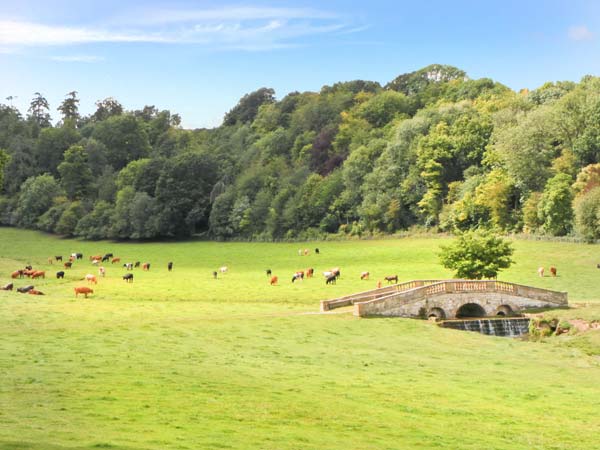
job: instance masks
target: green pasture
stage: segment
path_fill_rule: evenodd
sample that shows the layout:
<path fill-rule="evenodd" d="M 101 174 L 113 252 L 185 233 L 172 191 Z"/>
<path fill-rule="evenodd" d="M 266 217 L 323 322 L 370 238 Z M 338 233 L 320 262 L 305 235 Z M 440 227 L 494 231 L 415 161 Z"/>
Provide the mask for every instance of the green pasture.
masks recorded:
<path fill-rule="evenodd" d="M 541 343 L 484 336 L 438 328 L 429 322 L 406 319 L 358 319 L 348 313 L 318 314 L 318 300 L 373 288 L 383 276 L 399 274 L 400 280 L 450 277 L 437 261 L 439 246 L 450 241 L 439 238 L 282 244 L 189 242 L 141 244 L 66 240 L 34 232 L 0 228 L 0 285 L 10 281 L 10 272 L 30 263 L 50 276 L 32 283 L 47 295 L 41 297 L 0 291 L 0 448 L 47 450 L 111 448 L 124 450 L 241 448 L 256 449 L 508 449 L 597 449 L 600 432 L 600 362 L 597 331 L 581 336 L 563 336 Z M 569 317 L 596 318 L 600 316 L 600 246 L 516 240 L 515 264 L 498 279 L 570 292 L 569 297 L 579 308 L 557 313 Z M 150 272 L 134 269 L 134 284 L 127 284 L 120 278 L 126 271 L 110 264 L 91 297 L 75 299 L 72 287 L 85 285 L 84 274 L 98 272 L 86 257 L 111 252 L 126 262 L 151 262 Z M 46 261 L 50 256 L 84 252 L 85 260 L 76 262 L 63 281 L 52 277 L 59 267 Z M 326 286 L 320 272 L 338 266 L 343 274 L 336 286 Z M 291 284 L 293 271 L 314 267 L 317 277 Z M 538 266 L 558 268 L 558 278 L 537 276 Z M 279 278 L 279 286 L 270 286 L 265 271 L 269 267 Z M 213 280 L 212 271 L 227 265 L 229 272 Z M 372 273 L 369 282 L 358 279 L 361 271 Z M 309 248 L 308 256 L 298 256 L 298 249 Z M 172 260 L 175 268 L 170 274 L 165 265 Z M 14 280 L 17 287 L 30 280 Z"/>

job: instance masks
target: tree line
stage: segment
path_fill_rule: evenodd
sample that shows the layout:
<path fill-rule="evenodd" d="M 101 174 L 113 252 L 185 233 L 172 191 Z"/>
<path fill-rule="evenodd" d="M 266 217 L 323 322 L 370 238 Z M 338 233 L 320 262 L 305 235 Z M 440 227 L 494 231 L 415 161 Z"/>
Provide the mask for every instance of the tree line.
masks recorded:
<path fill-rule="evenodd" d="M 263 88 L 244 96 L 225 116 L 221 126 L 211 129 L 183 130 L 179 115 L 150 106 L 127 112 L 116 99 L 98 100 L 94 114 L 80 116 L 77 92 L 70 92 L 58 107 L 59 121 L 53 124 L 49 104 L 41 93 L 36 93 L 25 116 L 12 106 L 0 105 L 0 164 L 1 170 L 0 223 L 90 239 L 144 239 L 202 234 L 212 238 L 274 239 L 317 238 L 330 234 L 357 236 L 391 233 L 415 227 L 446 231 L 463 231 L 481 228 L 504 232 L 526 232 L 557 236 L 578 235 L 590 241 L 600 238 L 600 78 L 587 76 L 576 82 L 549 82 L 534 90 L 516 92 L 488 78 L 472 80 L 459 68 L 435 64 L 400 76 L 383 86 L 376 82 L 359 80 L 325 86 L 318 92 L 293 92 L 277 101 L 273 89 Z"/>

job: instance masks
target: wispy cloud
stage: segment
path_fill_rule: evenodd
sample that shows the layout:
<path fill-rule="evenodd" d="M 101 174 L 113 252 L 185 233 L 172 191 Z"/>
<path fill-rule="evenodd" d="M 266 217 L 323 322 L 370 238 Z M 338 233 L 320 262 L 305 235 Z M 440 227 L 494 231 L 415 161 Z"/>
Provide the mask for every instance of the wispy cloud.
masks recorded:
<path fill-rule="evenodd" d="M 587 26 L 583 25 L 578 26 L 574 26 L 569 28 L 568 32 L 568 36 L 570 40 L 577 41 L 583 41 L 590 40 L 594 38 L 594 33 L 589 30 Z"/>
<path fill-rule="evenodd" d="M 311 9 L 291 8 L 228 7 L 213 9 L 177 10 L 151 10 L 140 12 L 133 17 L 121 18 L 103 26 L 79 26 L 53 25 L 17 20 L 0 20 L 0 47 L 13 48 L 55 46 L 67 46 L 98 43 L 124 43 L 193 44 L 218 49 L 229 49 L 268 50 L 301 45 L 304 39 L 323 34 L 357 33 L 364 30 L 364 26 L 330 12 Z"/>
<path fill-rule="evenodd" d="M 97 56 L 91 55 L 66 55 L 60 56 L 51 56 L 49 59 L 60 62 L 64 62 L 87 63 L 93 63 L 100 62 L 105 60 L 105 58 Z"/>

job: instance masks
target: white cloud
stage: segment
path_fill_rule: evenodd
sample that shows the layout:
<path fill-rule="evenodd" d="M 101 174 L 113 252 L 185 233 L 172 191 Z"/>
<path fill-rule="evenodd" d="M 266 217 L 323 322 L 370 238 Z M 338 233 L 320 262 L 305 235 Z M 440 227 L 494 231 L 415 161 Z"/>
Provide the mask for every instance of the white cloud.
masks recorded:
<path fill-rule="evenodd" d="M 100 62 L 105 60 L 105 58 L 97 56 L 89 55 L 64 55 L 62 56 L 51 56 L 50 59 L 54 61 L 63 62 L 74 62 L 89 63 L 93 63 Z"/>
<path fill-rule="evenodd" d="M 299 45 L 301 39 L 319 35 L 335 33 L 356 33 L 364 30 L 365 28 L 344 20 L 332 13 L 310 9 L 243 7 L 227 7 L 229 8 L 194 10 L 156 10 L 141 12 L 128 20 L 122 19 L 102 27 L 53 25 L 17 20 L 0 20 L 0 48 L 14 48 L 64 46 L 99 43 L 124 43 L 195 44 L 205 46 L 213 50 L 228 49 L 268 50 Z"/>
<path fill-rule="evenodd" d="M 568 32 L 568 36 L 570 40 L 577 41 L 583 41 L 590 40 L 594 38 L 594 33 L 589 30 L 584 24 L 579 26 L 574 26 L 569 28 Z"/>

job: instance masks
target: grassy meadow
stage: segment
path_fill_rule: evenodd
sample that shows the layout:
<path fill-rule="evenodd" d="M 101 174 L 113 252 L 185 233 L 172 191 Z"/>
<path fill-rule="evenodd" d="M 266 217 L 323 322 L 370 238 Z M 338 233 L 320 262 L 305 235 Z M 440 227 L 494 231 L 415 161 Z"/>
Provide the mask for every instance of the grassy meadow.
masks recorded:
<path fill-rule="evenodd" d="M 562 336 L 539 343 L 441 329 L 428 322 L 406 319 L 358 319 L 347 313 L 318 314 L 319 300 L 373 288 L 384 276 L 398 274 L 400 281 L 451 277 L 437 262 L 438 247 L 450 241 L 443 238 L 410 238 L 394 240 L 304 243 L 216 243 L 208 242 L 142 243 L 81 242 L 13 229 L 0 229 L 0 284 L 8 283 L 12 271 L 28 263 L 47 272 L 48 278 L 31 283 L 47 295 L 41 297 L 0 291 L 0 448 L 47 450 L 110 448 L 123 450 L 228 448 L 269 449 L 432 449 L 597 449 L 600 432 L 600 359 L 597 330 L 582 336 Z M 498 279 L 569 292 L 569 300 L 580 307 L 558 313 L 566 317 L 600 318 L 599 246 L 516 240 L 515 264 Z M 150 272 L 134 269 L 134 284 L 127 284 L 120 278 L 126 271 L 109 263 L 91 298 L 75 298 L 72 287 L 85 285 L 84 274 L 98 272 L 86 257 L 111 252 L 126 262 L 151 262 Z M 60 281 L 52 277 L 58 264 L 48 265 L 47 257 L 82 252 L 85 256 Z M 342 275 L 336 286 L 326 286 L 320 272 L 339 265 Z M 291 284 L 292 272 L 314 266 L 317 278 Z M 538 277 L 538 266 L 557 266 L 559 277 Z M 270 286 L 265 271 L 269 267 L 279 278 L 279 286 Z M 230 271 L 214 280 L 212 271 L 226 264 Z M 358 279 L 361 271 L 372 273 L 369 282 Z M 308 256 L 298 256 L 298 248 L 311 250 Z M 167 261 L 174 261 L 173 272 L 167 272 Z M 28 284 L 30 280 L 15 280 L 15 286 Z"/>

